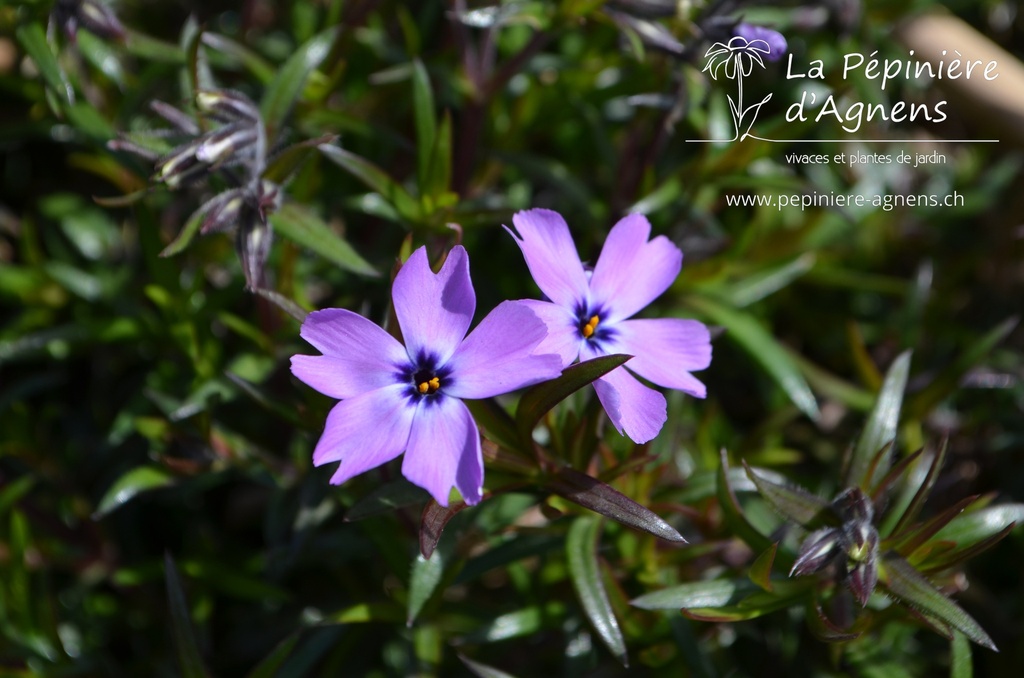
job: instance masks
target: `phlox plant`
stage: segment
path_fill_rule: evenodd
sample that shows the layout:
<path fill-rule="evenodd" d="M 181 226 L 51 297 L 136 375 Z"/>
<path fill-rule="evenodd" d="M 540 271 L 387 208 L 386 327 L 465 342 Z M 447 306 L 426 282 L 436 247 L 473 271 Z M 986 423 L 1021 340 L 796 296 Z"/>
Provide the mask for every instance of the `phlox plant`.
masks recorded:
<path fill-rule="evenodd" d="M 1019 329 L 1019 218 L 1012 197 L 1024 160 L 997 144 L 949 145 L 947 165 L 868 170 L 839 163 L 789 164 L 763 134 L 820 143 L 823 159 L 848 151 L 824 120 L 788 126 L 784 106 L 810 87 L 848 98 L 927 100 L 926 83 L 783 79 L 783 55 L 841 65 L 844 52 L 898 51 L 923 4 L 641 0 L 530 2 L 318 2 L 190 3 L 89 0 L 31 0 L 0 5 L 0 674 L 20 676 L 576 676 L 891 675 L 1016 676 L 1020 593 L 1019 547 L 1024 350 Z M 968 198 L 955 210 L 918 204 L 877 211 L 766 208 L 761 200 L 796 194 L 930 191 L 938 185 Z M 966 110 L 949 105 L 947 127 L 871 120 L 844 140 L 878 144 L 897 131 L 921 143 L 999 119 L 980 102 Z M 956 9 L 1012 52 L 1024 43 L 1008 9 Z M 1017 77 L 1000 61 L 1000 87 Z"/>

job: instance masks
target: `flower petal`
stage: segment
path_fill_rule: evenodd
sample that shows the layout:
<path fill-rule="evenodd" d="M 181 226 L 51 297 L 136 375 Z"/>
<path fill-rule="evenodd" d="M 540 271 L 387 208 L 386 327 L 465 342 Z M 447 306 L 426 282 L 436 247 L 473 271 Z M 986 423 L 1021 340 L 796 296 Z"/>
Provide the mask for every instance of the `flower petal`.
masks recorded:
<path fill-rule="evenodd" d="M 490 397 L 559 376 L 563 365 L 561 357 L 555 354 L 539 355 L 536 348 L 548 335 L 547 327 L 532 309 L 522 302 L 505 301 L 488 314 L 465 340 L 447 365 L 451 372 L 452 385 L 443 387 L 444 393 L 455 397 L 476 399 Z"/>
<path fill-rule="evenodd" d="M 635 356 L 625 365 L 629 370 L 660 386 L 681 390 L 695 397 L 706 397 L 706 387 L 689 372 L 707 368 L 710 364 L 712 353 L 708 328 L 702 322 L 686 319 L 664 318 L 660 319 L 641 319 L 624 321 L 615 325 L 617 332 L 614 350 L 610 346 L 605 348 Z"/>
<path fill-rule="evenodd" d="M 544 209 L 532 209 L 516 213 L 512 219 L 519 237 L 506 226 L 506 230 L 513 236 L 522 251 L 528 267 L 537 285 L 552 302 L 571 310 L 587 297 L 587 279 L 566 222 L 557 212 Z"/>
<path fill-rule="evenodd" d="M 577 358 L 583 341 L 578 324 L 578 320 L 572 312 L 565 308 L 554 303 L 536 300 L 520 300 L 519 302 L 531 309 L 546 326 L 547 330 L 547 336 L 534 350 L 534 354 L 557 354 L 561 359 L 563 368 L 574 362 Z"/>
<path fill-rule="evenodd" d="M 408 445 L 401 472 L 411 482 L 427 490 L 440 506 L 448 506 L 448 498 L 453 485 L 459 490 L 467 504 L 476 504 L 481 500 L 483 484 L 483 462 L 478 429 L 467 407 L 457 398 L 441 396 L 426 402 L 420 409 L 413 423 Z"/>
<path fill-rule="evenodd" d="M 433 356 L 437 364 L 445 364 L 466 334 L 475 311 L 475 294 L 470 277 L 468 256 L 463 246 L 456 246 L 450 252 L 440 271 L 436 275 L 431 271 L 425 247 L 416 250 L 396 275 L 392 295 L 396 313 L 408 353 L 414 361 L 423 356 Z"/>
<path fill-rule="evenodd" d="M 321 356 L 296 355 L 291 358 L 291 370 L 296 377 L 318 391 L 334 398 L 345 399 L 395 383 L 396 368 L 408 363 L 408 357 L 403 346 L 377 325 L 357 314 L 343 309 L 327 309 L 309 314 L 301 327 L 300 335 L 325 355 Z"/>
<path fill-rule="evenodd" d="M 365 471 L 385 463 L 398 456 L 406 448 L 417 406 L 408 396 L 408 385 L 393 385 L 341 401 L 329 413 L 323 433 L 314 451 L 313 464 L 317 466 L 341 460 L 341 465 L 331 479 L 331 484 L 340 484 Z"/>
<path fill-rule="evenodd" d="M 647 442 L 658 434 L 667 419 L 667 402 L 662 394 L 643 385 L 623 367 L 618 367 L 597 380 L 593 383 L 600 401 L 615 428 L 637 443 Z M 587 345 L 581 351 L 581 360 L 587 360 L 604 354 Z"/>
<path fill-rule="evenodd" d="M 664 235 L 647 241 L 652 227 L 644 215 L 632 214 L 623 218 L 612 228 L 604 245 L 590 282 L 592 305 L 605 308 L 609 317 L 602 317 L 601 322 L 613 322 L 630 317 L 663 293 L 678 276 L 682 262 L 682 251 Z"/>

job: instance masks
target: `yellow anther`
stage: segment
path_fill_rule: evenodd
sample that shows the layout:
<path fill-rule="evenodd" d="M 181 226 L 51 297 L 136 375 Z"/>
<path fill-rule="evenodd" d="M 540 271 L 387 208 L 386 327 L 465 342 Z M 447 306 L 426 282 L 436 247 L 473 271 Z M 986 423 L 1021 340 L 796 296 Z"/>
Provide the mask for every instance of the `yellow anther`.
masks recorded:
<path fill-rule="evenodd" d="M 596 328 L 599 322 L 599 318 L 596 314 L 590 318 L 590 319 L 588 324 Z"/>
<path fill-rule="evenodd" d="M 428 382 L 431 392 L 436 391 L 440 386 L 439 378 L 435 376 Z"/>
<path fill-rule="evenodd" d="M 429 385 L 428 382 L 423 382 L 418 385 L 418 389 L 421 394 L 426 394 L 429 389 Z"/>
<path fill-rule="evenodd" d="M 584 337 L 589 339 L 595 333 L 597 325 L 599 324 L 599 318 L 596 314 L 589 319 L 587 324 L 582 327 L 581 331 Z"/>
<path fill-rule="evenodd" d="M 590 337 L 594 334 L 594 327 L 589 324 L 582 327 L 582 333 L 586 339 Z"/>

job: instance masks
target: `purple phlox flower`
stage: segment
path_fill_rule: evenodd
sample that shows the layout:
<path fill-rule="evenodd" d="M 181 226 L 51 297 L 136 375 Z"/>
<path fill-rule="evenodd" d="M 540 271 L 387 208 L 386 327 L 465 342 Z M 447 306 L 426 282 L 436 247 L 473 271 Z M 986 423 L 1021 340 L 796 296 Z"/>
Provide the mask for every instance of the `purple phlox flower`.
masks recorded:
<path fill-rule="evenodd" d="M 593 382 L 598 396 L 613 425 L 636 442 L 645 442 L 657 436 L 667 417 L 665 396 L 638 381 L 635 374 L 660 386 L 681 390 L 696 397 L 706 397 L 705 386 L 689 373 L 708 367 L 712 356 L 708 328 L 698 321 L 685 319 L 629 319 L 668 289 L 681 270 L 682 252 L 663 235 L 649 240 L 651 227 L 644 215 L 627 215 L 612 228 L 590 278 L 584 270 L 565 220 L 556 212 L 539 208 L 517 213 L 513 219 L 519 245 L 535 281 L 550 301 L 525 301 L 548 326 L 548 337 L 536 351 L 558 353 L 564 365 L 605 355 L 619 353 L 634 356 L 626 363 Z"/>
<path fill-rule="evenodd" d="M 740 37 L 747 40 L 749 46 L 756 42 L 767 46 L 768 50 L 764 58 L 772 62 L 780 60 L 787 50 L 788 44 L 784 36 L 778 31 L 762 26 L 742 22 L 737 24 L 733 31 L 735 37 Z"/>
<path fill-rule="evenodd" d="M 456 487 L 469 505 L 482 499 L 483 465 L 479 432 L 463 400 L 490 397 L 559 376 L 562 365 L 557 355 L 536 355 L 534 350 L 546 336 L 546 325 L 524 303 L 507 301 L 498 306 L 466 337 L 475 309 L 475 293 L 470 279 L 468 255 L 460 245 L 450 252 L 439 273 L 432 273 L 424 247 L 415 251 L 396 276 L 391 293 L 405 345 L 364 317 L 344 309 L 328 309 L 311 313 L 301 326 L 301 336 L 323 353 L 319 356 L 293 355 L 292 372 L 299 379 L 324 394 L 341 400 L 331 411 L 313 456 L 315 466 L 341 461 L 330 482 L 340 484 L 405 452 L 401 472 L 409 481 L 427 490 L 441 506 L 447 506 L 451 487 Z"/>
<path fill-rule="evenodd" d="M 764 60 L 777 61 L 785 53 L 787 46 L 786 40 L 780 33 L 764 27 L 741 23 L 736 26 L 733 37 L 726 43 L 714 42 L 705 54 L 707 62 L 703 70 L 710 73 L 713 78 L 717 79 L 719 70 L 724 68 L 724 76 L 729 79 L 734 79 L 739 75 L 745 77 L 751 74 L 755 62 L 764 69 Z"/>

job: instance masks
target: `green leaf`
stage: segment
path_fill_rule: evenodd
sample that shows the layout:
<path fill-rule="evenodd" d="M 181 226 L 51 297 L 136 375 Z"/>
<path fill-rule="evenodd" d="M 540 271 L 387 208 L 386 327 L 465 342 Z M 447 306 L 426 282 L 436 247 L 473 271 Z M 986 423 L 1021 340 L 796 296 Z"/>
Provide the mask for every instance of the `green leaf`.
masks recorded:
<path fill-rule="evenodd" d="M 35 22 L 17 27 L 16 36 L 32 59 L 47 84 L 62 97 L 62 103 L 73 104 L 75 100 L 74 90 L 60 66 L 46 38 L 45 31 L 40 23 Z"/>
<path fill-rule="evenodd" d="M 270 216 L 270 221 L 278 233 L 296 243 L 313 251 L 352 272 L 369 277 L 376 277 L 380 274 L 354 250 L 342 237 L 337 234 L 313 212 L 309 209 L 293 203 L 287 203 Z"/>
<path fill-rule="evenodd" d="M 765 591 L 771 592 L 774 588 L 771 579 L 772 568 L 778 548 L 778 541 L 758 557 L 751 566 L 748 572 L 748 576 L 750 580 Z"/>
<path fill-rule="evenodd" d="M 187 222 L 179 231 L 176 237 L 160 252 L 159 256 L 164 257 L 168 257 L 173 256 L 183 251 L 192 241 L 198 233 L 203 222 L 205 214 L 200 209 L 193 213 Z"/>
<path fill-rule="evenodd" d="M 516 421 L 520 435 L 525 445 L 532 448 L 532 434 L 533 430 L 542 417 L 556 405 L 573 393 L 628 361 L 632 356 L 614 354 L 579 363 L 566 368 L 558 378 L 534 386 L 525 392 L 520 400 L 516 414 Z"/>
<path fill-rule="evenodd" d="M 211 61 L 215 61 L 240 65 L 246 69 L 263 84 L 269 83 L 274 79 L 277 69 L 257 53 L 235 41 L 220 34 L 205 31 L 202 35 L 202 44 L 212 49 L 209 57 Z"/>
<path fill-rule="evenodd" d="M 385 622 L 395 624 L 404 622 L 402 613 L 394 603 L 360 603 L 344 609 L 323 619 L 323 623 L 330 624 L 344 624 L 378 622 Z"/>
<path fill-rule="evenodd" d="M 452 126 L 451 115 L 446 111 L 431 151 L 425 182 L 420 184 L 421 188 L 421 194 L 430 197 L 435 208 L 445 203 L 447 195 L 457 201 L 457 196 L 447 193 L 451 180 L 452 143 Z"/>
<path fill-rule="evenodd" d="M 961 546 L 974 543 L 995 535 L 1015 523 L 1020 524 L 1024 523 L 1024 504 L 1004 504 L 961 514 L 951 521 L 935 535 L 935 539 L 954 542 Z"/>
<path fill-rule="evenodd" d="M 288 658 L 300 638 L 300 632 L 296 631 L 289 635 L 276 646 L 247 676 L 247 678 L 273 678 L 278 675 L 278 672 Z"/>
<path fill-rule="evenodd" d="M 5 480 L 7 485 L 0 490 L 0 518 L 25 495 L 32 489 L 35 484 L 36 480 L 32 475 L 25 475 L 13 481 Z"/>
<path fill-rule="evenodd" d="M 610 486 L 590 476 L 568 467 L 563 467 L 547 482 L 546 488 L 566 499 L 625 525 L 648 533 L 660 538 L 677 543 L 685 543 L 685 539 L 670 525 L 654 512 L 622 494 Z"/>
<path fill-rule="evenodd" d="M 735 283 L 721 293 L 724 298 L 737 308 L 748 306 L 786 287 L 813 268 L 817 257 L 812 253 L 806 253 L 784 264 L 770 267 L 746 276 L 739 282 Z"/>
<path fill-rule="evenodd" d="M 951 665 L 950 678 L 973 678 L 972 650 L 967 636 L 959 631 L 954 630 L 951 642 L 951 658 L 950 663 Z"/>
<path fill-rule="evenodd" d="M 479 426 L 483 428 L 486 436 L 506 449 L 522 451 L 522 445 L 514 421 L 504 408 L 493 397 L 488 399 L 464 401 Z"/>
<path fill-rule="evenodd" d="M 304 321 L 309 312 L 301 307 L 296 302 L 275 291 L 266 289 L 254 289 L 254 293 L 270 301 L 301 324 Z"/>
<path fill-rule="evenodd" d="M 923 417 L 945 398 L 956 390 L 964 374 L 987 356 L 989 352 L 1012 332 L 1019 322 L 1019 318 L 1015 316 L 1004 321 L 980 338 L 967 349 L 951 364 L 946 368 L 926 387 L 909 399 L 907 408 L 909 416 L 915 418 Z"/>
<path fill-rule="evenodd" d="M 845 477 L 844 486 L 849 487 L 858 486 L 867 491 L 874 485 L 878 483 L 888 470 L 890 465 L 891 447 L 881 460 L 876 459 L 878 451 L 895 439 L 903 396 L 909 374 L 911 351 L 905 351 L 896 358 L 887 372 L 873 409 L 863 432 L 854 449 Z"/>
<path fill-rule="evenodd" d="M 279 185 L 286 183 L 321 145 L 330 145 L 337 139 L 337 135 L 324 135 L 315 139 L 311 139 L 290 145 L 274 155 L 268 162 L 267 166 L 261 177 Z"/>
<path fill-rule="evenodd" d="M 748 476 L 755 485 L 762 496 L 774 509 L 791 520 L 805 526 L 811 525 L 823 521 L 833 524 L 837 522 L 831 513 L 829 502 L 809 493 L 801 488 L 775 483 L 763 477 L 743 461 Z"/>
<path fill-rule="evenodd" d="M 417 222 L 421 216 L 420 204 L 406 190 L 379 167 L 368 160 L 336 146 L 324 144 L 318 149 L 330 160 L 344 169 L 379 194 L 389 205 L 393 207 L 401 218 L 410 222 Z"/>
<path fill-rule="evenodd" d="M 625 641 L 604 587 L 597 558 L 597 547 L 601 524 L 600 518 L 592 516 L 583 516 L 576 519 L 570 527 L 566 540 L 566 551 L 569 573 L 575 590 L 586 615 L 601 641 L 616 658 L 628 669 L 629 664 Z"/>
<path fill-rule="evenodd" d="M 169 599 L 171 628 L 178 654 L 179 668 L 184 678 L 204 678 L 207 674 L 200 655 L 192 623 L 189 609 L 180 578 L 170 553 L 165 553 L 165 576 Z"/>
<path fill-rule="evenodd" d="M 437 136 L 437 120 L 434 105 L 434 99 L 428 73 L 421 60 L 417 58 L 412 63 L 412 99 L 416 133 L 417 137 L 417 150 L 418 184 L 421 190 L 421 195 L 428 195 L 427 188 L 430 181 L 431 159 L 435 149 Z"/>
<path fill-rule="evenodd" d="M 693 620 L 722 622 L 734 622 L 754 619 L 778 610 L 789 607 L 808 594 L 809 588 L 806 583 L 784 582 L 777 582 L 772 593 L 759 590 L 733 605 L 710 607 L 685 607 L 681 610 L 685 616 Z"/>
<path fill-rule="evenodd" d="M 318 34 L 301 46 L 282 66 L 274 79 L 268 86 L 260 103 L 260 110 L 270 138 L 274 137 L 300 95 L 311 72 L 317 68 L 328 55 L 340 31 L 340 27 L 332 27 Z"/>
<path fill-rule="evenodd" d="M 890 554 L 881 560 L 880 581 L 892 595 L 914 608 L 939 619 L 962 632 L 973 641 L 993 651 L 998 651 L 992 640 L 976 621 L 954 602 L 940 592 L 907 562 L 898 556 Z"/>
<path fill-rule="evenodd" d="M 705 608 L 722 607 L 739 600 L 743 597 L 758 590 L 751 581 L 741 580 L 716 580 L 695 582 L 675 586 L 645 594 L 632 600 L 630 604 L 638 608 L 651 610 L 660 609 Z"/>
<path fill-rule="evenodd" d="M 170 485 L 174 482 L 174 477 L 164 470 L 154 466 L 141 466 L 128 471 L 112 484 L 100 501 L 97 509 L 93 515 L 94 519 L 99 519 L 128 502 L 138 494 Z"/>
<path fill-rule="evenodd" d="M 701 296 L 688 297 L 689 304 L 708 318 L 711 322 L 722 325 L 727 329 L 726 337 L 734 341 L 750 355 L 776 382 L 785 392 L 793 403 L 812 420 L 817 420 L 820 415 L 815 398 L 801 372 L 786 350 L 752 315 Z"/>
<path fill-rule="evenodd" d="M 880 529 L 880 535 L 884 537 L 897 533 L 906 528 L 916 519 L 924 505 L 942 469 L 948 445 L 948 439 L 944 439 L 938 450 L 929 449 L 927 454 L 922 453 L 921 459 L 908 474 L 902 490 L 896 500 L 891 502 Z M 922 473 L 925 464 L 928 464 L 927 471 Z"/>
<path fill-rule="evenodd" d="M 725 450 L 720 451 L 720 465 L 717 475 L 717 495 L 724 519 L 731 533 L 744 541 L 752 549 L 756 552 L 760 552 L 769 548 L 773 542 L 750 523 L 744 514 L 735 494 L 731 481 L 727 456 Z"/>
<path fill-rule="evenodd" d="M 442 551 L 437 551 L 431 558 L 426 558 L 420 553 L 413 563 L 410 578 L 407 606 L 406 623 L 411 626 L 429 600 L 437 590 L 444 577 L 444 572 L 447 559 Z"/>
<path fill-rule="evenodd" d="M 513 675 L 492 667 L 469 659 L 461 654 L 456 655 L 470 671 L 479 678 L 515 678 Z"/>
<path fill-rule="evenodd" d="M 557 601 L 551 601 L 541 606 L 529 606 L 494 618 L 489 622 L 458 639 L 459 644 L 471 644 L 490 643 L 525 636 L 534 636 L 545 628 L 553 625 L 565 615 L 565 606 Z"/>

